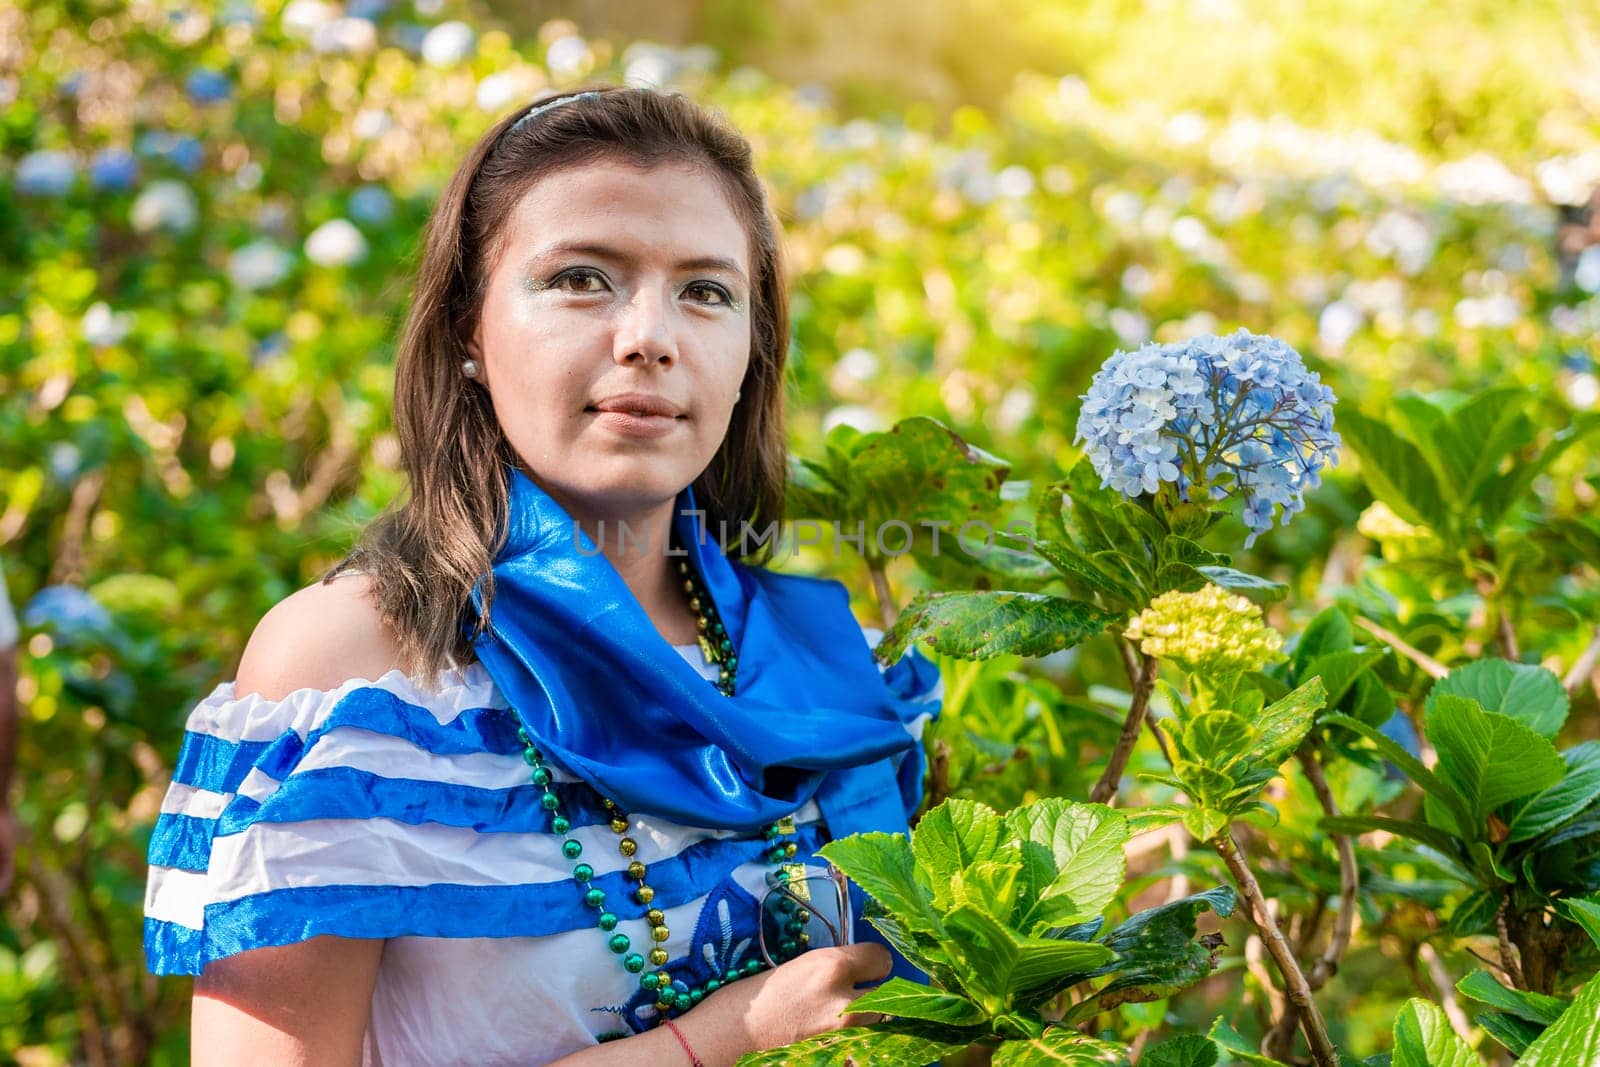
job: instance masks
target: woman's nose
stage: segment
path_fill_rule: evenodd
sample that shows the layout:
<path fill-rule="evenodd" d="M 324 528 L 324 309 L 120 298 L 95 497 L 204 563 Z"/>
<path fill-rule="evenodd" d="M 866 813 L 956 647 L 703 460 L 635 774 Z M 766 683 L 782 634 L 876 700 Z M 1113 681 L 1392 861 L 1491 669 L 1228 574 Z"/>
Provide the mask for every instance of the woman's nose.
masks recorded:
<path fill-rule="evenodd" d="M 641 289 L 627 305 L 620 318 L 614 338 L 614 359 L 621 364 L 639 358 L 650 364 L 664 359 L 675 361 L 677 357 L 677 344 L 672 324 L 669 320 L 667 303 L 660 294 Z"/>

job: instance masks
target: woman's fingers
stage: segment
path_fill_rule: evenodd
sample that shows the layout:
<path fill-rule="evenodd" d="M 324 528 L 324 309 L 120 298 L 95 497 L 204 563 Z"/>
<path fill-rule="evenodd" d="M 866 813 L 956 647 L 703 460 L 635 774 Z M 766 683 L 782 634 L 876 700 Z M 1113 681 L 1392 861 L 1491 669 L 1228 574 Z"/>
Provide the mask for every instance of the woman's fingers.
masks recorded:
<path fill-rule="evenodd" d="M 888 949 L 879 944 L 868 942 L 840 947 L 837 951 L 843 955 L 850 975 L 856 983 L 882 980 L 890 974 L 893 964 L 893 958 Z"/>

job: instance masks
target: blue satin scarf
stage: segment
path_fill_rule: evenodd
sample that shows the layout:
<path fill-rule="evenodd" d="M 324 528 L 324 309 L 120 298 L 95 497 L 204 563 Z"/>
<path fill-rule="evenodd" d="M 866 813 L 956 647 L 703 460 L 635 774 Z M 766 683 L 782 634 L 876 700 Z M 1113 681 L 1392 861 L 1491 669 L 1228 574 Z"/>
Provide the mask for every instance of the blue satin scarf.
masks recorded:
<path fill-rule="evenodd" d="M 662 817 L 684 825 L 745 831 L 773 822 L 815 797 L 833 837 L 871 830 L 905 833 L 908 814 L 895 766 L 920 776 L 922 753 L 906 724 L 930 709 L 895 693 L 879 671 L 839 581 L 778 573 L 728 559 L 696 510 L 692 487 L 679 493 L 672 522 L 677 544 L 710 594 L 738 656 L 735 694 L 725 697 L 661 636 L 615 568 L 560 504 L 519 470 L 511 469 L 507 541 L 493 563 L 494 589 L 487 631 L 475 641 L 476 653 L 547 759 L 580 778 L 627 811 Z M 482 599 L 475 589 L 471 607 L 481 617 Z M 924 676 L 933 666 L 913 653 Z"/>

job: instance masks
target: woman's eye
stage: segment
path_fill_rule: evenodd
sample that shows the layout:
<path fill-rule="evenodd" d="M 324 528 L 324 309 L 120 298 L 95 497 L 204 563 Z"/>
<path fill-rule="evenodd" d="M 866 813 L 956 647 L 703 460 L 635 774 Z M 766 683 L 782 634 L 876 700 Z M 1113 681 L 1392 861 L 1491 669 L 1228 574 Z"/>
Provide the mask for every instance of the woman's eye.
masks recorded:
<path fill-rule="evenodd" d="M 706 282 L 696 282 L 688 286 L 685 291 L 694 302 L 713 305 L 720 304 L 733 304 L 732 297 L 725 288 L 714 283 Z"/>
<path fill-rule="evenodd" d="M 579 268 L 566 271 L 556 277 L 552 283 L 552 287 L 565 289 L 577 293 L 597 293 L 605 290 L 605 278 L 597 271 L 585 268 Z"/>

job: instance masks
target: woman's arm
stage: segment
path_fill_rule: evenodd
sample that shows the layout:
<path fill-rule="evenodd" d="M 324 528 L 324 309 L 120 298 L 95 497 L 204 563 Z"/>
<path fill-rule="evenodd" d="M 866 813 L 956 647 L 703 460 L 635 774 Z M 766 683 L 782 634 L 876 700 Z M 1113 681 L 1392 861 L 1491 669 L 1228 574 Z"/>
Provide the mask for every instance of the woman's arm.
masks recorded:
<path fill-rule="evenodd" d="M 358 1067 L 384 940 L 321 936 L 283 946 L 253 949 L 210 963 L 196 982 L 191 1021 L 193 1065 L 246 1063 L 288 1067 L 323 1065 Z M 266 700 L 280 700 L 299 688 L 333 689 L 352 678 L 376 678 L 395 665 L 394 649 L 367 594 L 369 579 L 355 575 L 327 585 L 314 585 L 288 596 L 262 618 L 246 647 L 237 675 L 236 696 L 258 693 Z"/>
<path fill-rule="evenodd" d="M 196 982 L 191 1024 L 192 1066 L 258 1064 L 276 1067 L 358 1067 L 384 941 L 322 936 L 285 946 L 254 949 L 210 963 Z"/>
<path fill-rule="evenodd" d="M 779 1047 L 806 1037 L 869 1021 L 859 1016 L 841 1014 L 861 992 L 856 985 L 881 980 L 889 974 L 892 961 L 887 949 L 873 943 L 810 950 L 772 971 L 727 985 L 674 1022 L 704 1067 L 731 1067 L 746 1052 Z M 662 1027 L 626 1039 L 605 1043 L 555 1061 L 550 1067 L 621 1067 L 647 1062 L 662 1067 L 678 1067 L 691 1063 L 688 1054 L 670 1031 Z"/>

